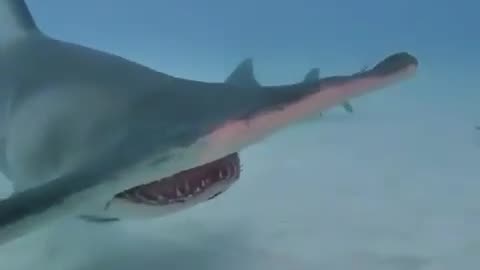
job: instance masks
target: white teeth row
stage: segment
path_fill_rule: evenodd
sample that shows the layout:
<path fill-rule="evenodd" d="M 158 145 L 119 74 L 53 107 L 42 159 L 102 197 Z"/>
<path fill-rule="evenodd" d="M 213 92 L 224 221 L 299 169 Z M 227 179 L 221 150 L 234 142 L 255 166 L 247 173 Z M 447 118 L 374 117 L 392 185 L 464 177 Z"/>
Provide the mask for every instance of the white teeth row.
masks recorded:
<path fill-rule="evenodd" d="M 206 187 L 210 182 L 209 178 L 204 180 L 202 180 L 201 183 L 200 187 L 196 187 L 193 193 L 198 193 L 202 191 L 202 188 Z M 187 197 L 191 197 L 194 195 L 190 193 L 191 189 L 189 182 L 186 182 L 184 188 L 185 186 L 185 193 L 188 194 Z M 181 197 L 186 195 L 185 194 L 181 192 L 179 188 L 177 187 L 175 191 L 177 197 Z"/>
<path fill-rule="evenodd" d="M 152 200 L 143 196 L 141 192 L 138 190 L 139 191 L 135 192 L 134 197 L 145 203 L 153 204 L 157 204 L 166 199 L 163 196 L 159 195 L 157 196 L 156 200 Z"/>
<path fill-rule="evenodd" d="M 241 168 L 236 167 L 238 166 L 231 165 L 226 168 L 226 172 L 225 174 L 223 170 L 220 170 L 219 174 L 219 178 L 222 180 L 231 179 L 237 177 L 238 173 L 239 175 L 239 170 L 241 170 Z"/>
<path fill-rule="evenodd" d="M 200 187 L 196 187 L 192 194 L 191 189 L 190 182 L 185 181 L 184 187 L 185 189 L 185 193 L 182 193 L 178 187 L 175 189 L 176 199 L 169 199 L 167 203 L 173 203 L 178 202 L 178 199 L 182 199 L 182 197 L 191 198 L 195 194 L 199 193 L 203 191 L 205 187 L 211 183 L 211 180 L 207 178 L 200 181 Z M 134 194 L 128 193 L 128 192 L 122 195 L 127 199 L 134 200 L 138 200 L 145 203 L 152 204 L 158 204 L 165 201 L 167 199 L 160 195 L 157 196 L 156 200 L 149 199 L 143 196 L 139 189 Z M 241 166 L 239 167 L 229 164 L 225 171 L 221 170 L 219 172 L 219 176 L 220 180 L 225 180 L 233 178 L 238 177 L 239 173 L 242 169 Z M 186 197 L 185 194 L 189 194 Z"/>
<path fill-rule="evenodd" d="M 185 187 L 186 193 L 190 193 L 190 185 L 188 181 L 185 182 Z"/>

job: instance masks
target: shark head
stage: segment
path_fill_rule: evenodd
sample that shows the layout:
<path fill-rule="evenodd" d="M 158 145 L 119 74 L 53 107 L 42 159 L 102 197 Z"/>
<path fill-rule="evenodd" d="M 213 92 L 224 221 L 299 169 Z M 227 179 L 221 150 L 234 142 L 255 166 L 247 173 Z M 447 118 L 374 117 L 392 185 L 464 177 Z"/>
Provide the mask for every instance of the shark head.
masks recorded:
<path fill-rule="evenodd" d="M 81 216 L 109 220 L 131 216 L 154 217 L 176 212 L 214 198 L 231 187 L 240 176 L 239 152 L 296 123 L 354 98 L 413 76 L 418 66 L 418 60 L 409 53 L 399 52 L 386 57 L 372 68 L 354 74 L 315 78 L 315 72 L 300 83 L 270 86 L 262 86 L 254 79 L 251 60 L 246 60 L 223 82 L 202 82 L 169 75 L 109 53 L 52 38 L 39 30 L 23 0 L 2 0 L 0 4 L 0 105 L 0 168 L 17 189 L 11 197 L 0 201 L 0 243 L 15 239 L 66 216 Z"/>
<path fill-rule="evenodd" d="M 233 185 L 241 177 L 241 163 L 239 153 L 235 152 L 224 157 L 202 165 L 182 171 L 171 176 L 125 190 L 115 195 L 102 210 L 95 213 L 81 215 L 81 218 L 87 221 L 101 223 L 136 218 L 154 218 L 177 212 L 211 200 L 223 193 Z M 258 88 L 262 87 L 254 75 L 253 58 L 247 58 L 240 63 L 226 79 L 224 83 L 241 88 Z M 319 82 L 320 77 L 319 68 L 312 68 L 305 76 L 302 82 L 306 84 Z M 343 106 L 350 114 L 353 110 L 349 102 L 343 102 Z"/>
<path fill-rule="evenodd" d="M 238 153 L 233 153 L 220 159 L 189 169 L 176 173 L 176 174 L 125 190 L 117 194 L 108 202 L 104 208 L 98 211 L 81 215 L 82 218 L 88 221 L 106 221 L 126 219 L 151 218 L 155 218 L 174 213 L 213 199 L 223 193 L 233 185 L 240 177 L 241 169 L 240 159 Z"/>

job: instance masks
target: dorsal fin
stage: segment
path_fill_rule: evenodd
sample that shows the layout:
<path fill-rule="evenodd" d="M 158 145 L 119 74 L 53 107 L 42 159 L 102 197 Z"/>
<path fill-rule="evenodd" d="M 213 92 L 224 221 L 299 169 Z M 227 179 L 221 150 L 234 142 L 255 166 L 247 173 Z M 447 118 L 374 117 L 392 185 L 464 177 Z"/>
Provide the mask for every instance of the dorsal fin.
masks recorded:
<path fill-rule="evenodd" d="M 303 83 L 312 83 L 318 81 L 320 77 L 320 72 L 319 68 L 313 68 L 305 75 Z"/>
<path fill-rule="evenodd" d="M 247 58 L 240 63 L 228 77 L 225 81 L 225 83 L 239 87 L 260 87 L 260 85 L 256 79 L 254 73 L 253 62 L 252 58 Z"/>
<path fill-rule="evenodd" d="M 24 36 L 28 35 L 33 32 L 39 33 L 39 31 L 35 22 L 24 0 L 0 0 L 0 46 L 3 46 Z"/>

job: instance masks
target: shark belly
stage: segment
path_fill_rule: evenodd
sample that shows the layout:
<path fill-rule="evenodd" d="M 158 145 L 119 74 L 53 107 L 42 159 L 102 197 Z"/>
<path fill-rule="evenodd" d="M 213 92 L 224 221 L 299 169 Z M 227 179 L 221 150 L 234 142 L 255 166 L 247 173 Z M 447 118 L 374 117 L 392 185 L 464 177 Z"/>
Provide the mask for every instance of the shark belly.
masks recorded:
<path fill-rule="evenodd" d="M 179 78 L 162 73 L 115 55 L 78 45 L 50 38 L 38 28 L 23 0 L 2 0 L 0 5 L 0 70 L 4 81 L 14 87 L 5 92 L 10 99 L 2 109 L 7 109 L 6 117 L 2 118 L 2 148 L 5 159 L 1 165 L 17 188 L 17 193 L 0 202 L 0 244 L 12 240 L 67 216 L 81 216 L 102 206 L 101 214 L 112 217 L 123 215 L 150 217 L 173 213 L 214 197 L 229 187 L 238 177 L 239 161 L 233 154 L 263 140 L 274 133 L 304 119 L 355 97 L 413 75 L 419 61 L 407 53 L 398 53 L 387 57 L 373 68 L 352 75 L 327 77 L 298 84 L 264 87 L 251 78 L 242 86 L 245 77 L 241 71 L 230 77 L 229 82 L 211 83 Z M 247 61 L 244 70 L 249 70 Z"/>

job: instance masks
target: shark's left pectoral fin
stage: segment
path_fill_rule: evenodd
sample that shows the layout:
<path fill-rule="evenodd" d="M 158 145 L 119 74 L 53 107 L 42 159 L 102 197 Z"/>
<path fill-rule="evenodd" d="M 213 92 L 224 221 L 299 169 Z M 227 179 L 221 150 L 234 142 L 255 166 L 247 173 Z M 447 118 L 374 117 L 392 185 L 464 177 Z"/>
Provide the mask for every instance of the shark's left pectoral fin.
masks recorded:
<path fill-rule="evenodd" d="M 108 223 L 117 222 L 121 220 L 119 218 L 109 217 L 103 217 L 92 215 L 80 215 L 79 218 L 84 221 L 86 222 L 93 223 L 102 223 L 100 224 Z"/>

